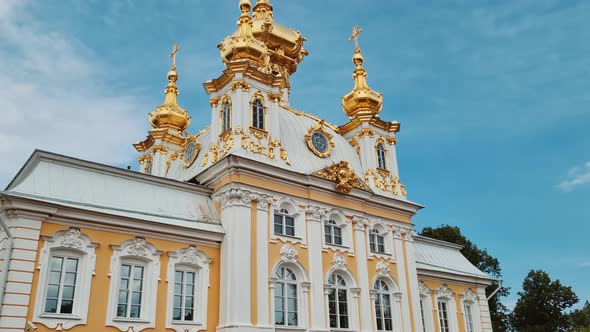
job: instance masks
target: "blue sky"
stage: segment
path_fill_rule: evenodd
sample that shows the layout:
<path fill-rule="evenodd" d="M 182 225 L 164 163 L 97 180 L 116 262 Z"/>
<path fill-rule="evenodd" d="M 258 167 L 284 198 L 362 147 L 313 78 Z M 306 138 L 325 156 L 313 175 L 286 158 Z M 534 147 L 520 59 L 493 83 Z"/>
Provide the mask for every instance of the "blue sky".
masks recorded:
<path fill-rule="evenodd" d="M 274 0 L 275 20 L 303 32 L 310 54 L 292 77 L 291 105 L 340 125 L 345 122 L 339 99 L 352 88 L 352 44 L 347 40 L 353 24 L 364 27 L 360 39 L 370 86 L 384 94 L 383 119 L 401 121 L 402 129 L 398 136 L 398 156 L 401 179 L 408 188 L 409 198 L 426 206 L 414 220 L 418 229 L 428 225 L 450 224 L 459 226 L 469 238 L 501 260 L 506 285 L 512 288 L 512 295 L 504 302 L 512 307 L 523 279 L 530 269 L 543 269 L 573 288 L 582 300 L 590 299 L 590 121 L 590 2 L 549 0 L 487 1 L 482 0 L 392 1 L 300 0 L 296 1 Z M 0 187 L 8 182 L 35 147 L 118 166 L 130 165 L 137 158 L 131 144 L 146 136 L 148 112 L 162 102 L 171 44 L 176 41 L 183 47 L 178 57 L 180 104 L 192 114 L 191 133 L 207 125 L 209 105 L 201 83 L 219 75 L 223 68 L 216 45 L 234 30 L 238 14 L 237 1 L 224 0 L 176 1 L 36 1 L 0 0 L 0 141 Z"/>

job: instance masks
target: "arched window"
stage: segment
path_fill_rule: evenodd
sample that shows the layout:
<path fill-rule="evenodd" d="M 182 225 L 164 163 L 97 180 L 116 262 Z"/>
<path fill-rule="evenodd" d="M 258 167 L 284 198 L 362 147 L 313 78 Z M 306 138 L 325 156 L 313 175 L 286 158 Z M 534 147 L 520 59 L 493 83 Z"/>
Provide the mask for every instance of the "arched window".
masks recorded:
<path fill-rule="evenodd" d="M 420 307 L 421 319 L 423 327 L 422 331 L 425 332 L 434 331 L 434 326 L 435 324 L 433 319 L 432 310 L 431 292 L 429 288 L 422 282 L 419 283 L 420 301 Z"/>
<path fill-rule="evenodd" d="M 252 127 L 263 130 L 265 129 L 264 117 L 265 117 L 264 111 L 264 107 L 262 101 L 259 99 L 255 99 L 252 105 Z"/>
<path fill-rule="evenodd" d="M 370 251 L 374 253 L 385 253 L 385 237 L 380 233 L 378 229 L 371 229 L 369 237 Z"/>
<path fill-rule="evenodd" d="M 338 274 L 334 273 L 328 279 L 329 288 L 328 293 L 328 297 L 330 328 L 336 328 L 345 329 L 349 328 L 348 300 L 347 299 L 347 286 L 343 277 Z"/>
<path fill-rule="evenodd" d="M 466 332 L 475 332 L 475 327 L 473 313 L 473 304 L 471 303 L 464 303 L 464 314 L 466 326 Z"/>
<path fill-rule="evenodd" d="M 342 228 L 338 226 L 336 222 L 335 221 L 331 219 L 325 223 L 325 242 L 328 244 L 338 245 L 342 245 L 343 244 L 342 237 Z"/>
<path fill-rule="evenodd" d="M 231 127 L 231 108 L 229 102 L 225 102 L 223 103 L 222 116 L 222 132 L 224 132 L 230 129 Z"/>
<path fill-rule="evenodd" d="M 478 298 L 476 294 L 470 289 L 467 289 L 464 294 L 461 295 L 463 306 L 463 316 L 464 316 L 466 332 L 473 332 L 477 331 L 477 326 L 479 326 L 479 313 L 477 304 Z"/>
<path fill-rule="evenodd" d="M 282 208 L 277 212 L 275 212 L 274 217 L 274 233 L 277 235 L 295 236 L 295 218 L 289 214 L 289 210 Z"/>
<path fill-rule="evenodd" d="M 458 331 L 457 313 L 454 298 L 454 294 L 451 289 L 449 289 L 447 285 L 443 285 L 435 291 L 438 315 L 439 331 L 442 332 L 453 332 Z"/>
<path fill-rule="evenodd" d="M 275 276 L 276 280 L 274 290 L 275 316 L 275 325 L 282 326 L 298 326 L 298 317 L 297 280 L 294 272 L 288 268 L 284 267 L 281 267 L 276 271 Z"/>
<path fill-rule="evenodd" d="M 376 148 L 377 150 L 378 164 L 378 168 L 385 170 L 387 169 L 386 160 L 386 153 L 383 143 L 378 143 Z"/>
<path fill-rule="evenodd" d="M 374 286 L 375 296 L 375 308 L 377 328 L 378 331 L 393 331 L 392 308 L 390 290 L 387 283 L 380 279 L 375 282 Z"/>

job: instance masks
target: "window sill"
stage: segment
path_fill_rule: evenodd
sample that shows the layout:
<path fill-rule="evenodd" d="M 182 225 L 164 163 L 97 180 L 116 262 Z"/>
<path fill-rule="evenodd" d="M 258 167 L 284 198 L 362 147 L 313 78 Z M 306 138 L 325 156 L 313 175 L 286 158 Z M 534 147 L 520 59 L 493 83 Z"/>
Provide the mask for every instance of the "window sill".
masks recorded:
<path fill-rule="evenodd" d="M 139 323 L 143 323 L 147 324 L 148 323 L 152 323 L 151 321 L 142 319 L 128 318 L 115 318 L 111 320 L 114 322 L 126 322 Z"/>
<path fill-rule="evenodd" d="M 293 326 L 285 326 L 275 325 L 275 330 L 278 331 L 282 331 L 286 332 L 293 331 L 306 331 L 306 329 L 305 327 Z"/>
<path fill-rule="evenodd" d="M 186 326 L 202 326 L 203 324 L 199 322 L 189 321 L 184 321 L 174 320 L 170 323 L 173 325 Z"/>
<path fill-rule="evenodd" d="M 39 315 L 39 318 L 46 319 L 57 319 L 76 320 L 82 320 L 82 318 L 78 316 L 70 314 L 56 314 L 48 313 L 44 313 Z"/>
<path fill-rule="evenodd" d="M 293 236 L 289 235 L 279 234 L 274 233 L 273 236 L 275 238 L 284 238 L 294 240 L 302 240 L 302 238 L 301 237 Z"/>

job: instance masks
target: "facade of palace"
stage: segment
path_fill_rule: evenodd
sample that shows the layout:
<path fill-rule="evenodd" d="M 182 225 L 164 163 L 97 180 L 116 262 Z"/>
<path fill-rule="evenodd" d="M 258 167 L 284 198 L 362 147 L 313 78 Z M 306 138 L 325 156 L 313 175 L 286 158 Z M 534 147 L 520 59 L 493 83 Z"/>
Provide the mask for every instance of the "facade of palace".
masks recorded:
<path fill-rule="evenodd" d="M 241 0 L 237 31 L 218 45 L 226 68 L 220 76 L 203 84 L 210 97 L 210 126 L 193 135 L 186 131 L 191 121 L 187 111 L 179 107 L 175 58 L 178 47 L 174 47 L 164 102 L 148 115 L 152 128 L 144 140 L 134 145 L 139 154 L 140 171 L 126 170 L 36 150 L 0 197 L 0 304 L 0 331 L 188 331 L 363 331 L 472 332 L 492 331 L 485 289 L 494 281 L 463 258 L 459 246 L 415 235 L 411 219 L 422 207 L 408 200 L 397 169 L 396 148 L 399 123 L 380 119 L 383 97 L 367 85 L 364 59 L 357 40 L 360 29 L 354 28 L 353 89 L 341 99 L 348 122 L 338 126 L 290 107 L 290 77 L 307 54 L 302 35 L 273 21 L 273 7 L 265 0 L 258 0 L 253 7 L 249 0 Z"/>

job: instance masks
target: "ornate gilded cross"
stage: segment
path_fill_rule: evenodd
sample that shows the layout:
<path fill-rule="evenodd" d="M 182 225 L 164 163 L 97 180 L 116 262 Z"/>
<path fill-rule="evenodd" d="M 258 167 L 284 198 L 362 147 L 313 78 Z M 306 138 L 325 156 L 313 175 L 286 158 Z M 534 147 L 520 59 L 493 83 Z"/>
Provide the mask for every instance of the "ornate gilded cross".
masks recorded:
<path fill-rule="evenodd" d="M 172 67 L 176 68 L 176 53 L 180 50 L 180 46 L 174 42 L 172 50 L 170 54 L 170 57 L 172 57 Z"/>
<path fill-rule="evenodd" d="M 352 35 L 347 39 L 350 40 L 354 40 L 355 46 L 355 50 L 358 50 L 359 48 L 358 41 L 358 37 L 359 35 L 362 31 L 362 27 L 353 26 L 353 30 Z"/>

